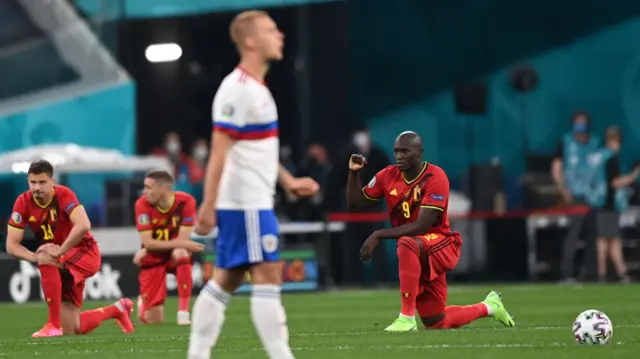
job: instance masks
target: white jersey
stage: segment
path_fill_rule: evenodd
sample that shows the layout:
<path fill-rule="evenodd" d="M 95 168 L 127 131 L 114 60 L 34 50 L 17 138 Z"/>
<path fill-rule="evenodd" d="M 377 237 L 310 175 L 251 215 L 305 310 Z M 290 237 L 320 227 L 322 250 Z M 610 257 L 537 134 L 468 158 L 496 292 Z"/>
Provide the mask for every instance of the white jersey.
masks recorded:
<path fill-rule="evenodd" d="M 212 113 L 214 130 L 228 134 L 235 140 L 227 155 L 219 187 L 216 208 L 225 210 L 273 209 L 275 190 L 279 166 L 278 116 L 275 102 L 269 89 L 242 69 L 236 67 L 222 82 L 213 100 Z"/>

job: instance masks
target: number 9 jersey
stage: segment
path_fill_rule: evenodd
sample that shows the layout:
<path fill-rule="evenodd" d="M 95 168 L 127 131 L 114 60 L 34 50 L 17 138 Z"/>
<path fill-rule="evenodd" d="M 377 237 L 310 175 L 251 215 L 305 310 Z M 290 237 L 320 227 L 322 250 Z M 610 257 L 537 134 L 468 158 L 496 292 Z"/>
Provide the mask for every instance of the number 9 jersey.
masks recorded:
<path fill-rule="evenodd" d="M 66 186 L 56 185 L 54 188 L 54 193 L 50 202 L 45 205 L 37 203 L 31 192 L 27 191 L 20 195 L 17 199 L 14 205 L 13 211 L 8 223 L 9 226 L 18 229 L 23 230 L 28 226 L 33 232 L 38 240 L 40 245 L 51 243 L 58 245 L 62 245 L 69 235 L 73 226 L 70 217 L 72 212 L 81 205 L 78 200 L 74 192 Z M 89 247 L 96 243 L 91 233 L 87 231 L 84 238 L 76 247 Z"/>
<path fill-rule="evenodd" d="M 449 194 L 449 180 L 444 171 L 438 166 L 424 162 L 421 171 L 415 179 L 407 179 L 396 165 L 389 166 L 378 172 L 363 189 L 364 196 L 371 200 L 379 200 L 385 197 L 391 226 L 396 227 L 408 223 L 413 222 L 417 219 L 420 208 L 430 208 L 441 212 L 439 219 L 428 232 L 448 236 L 451 232 L 449 220 L 447 215 Z"/>

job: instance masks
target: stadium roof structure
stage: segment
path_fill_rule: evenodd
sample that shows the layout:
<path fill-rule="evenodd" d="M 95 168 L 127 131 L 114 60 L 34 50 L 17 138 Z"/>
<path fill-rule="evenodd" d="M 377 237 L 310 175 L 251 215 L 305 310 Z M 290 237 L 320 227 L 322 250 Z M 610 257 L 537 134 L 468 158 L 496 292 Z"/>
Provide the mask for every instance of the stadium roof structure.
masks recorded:
<path fill-rule="evenodd" d="M 26 173 L 31 162 L 43 159 L 49 161 L 54 167 L 57 173 L 91 173 L 124 172 L 140 172 L 152 170 L 166 170 L 173 173 L 173 167 L 168 159 L 156 156 L 128 156 L 116 150 L 79 146 L 75 144 L 56 144 L 30 147 L 5 153 L 0 156 L 0 173 Z"/>

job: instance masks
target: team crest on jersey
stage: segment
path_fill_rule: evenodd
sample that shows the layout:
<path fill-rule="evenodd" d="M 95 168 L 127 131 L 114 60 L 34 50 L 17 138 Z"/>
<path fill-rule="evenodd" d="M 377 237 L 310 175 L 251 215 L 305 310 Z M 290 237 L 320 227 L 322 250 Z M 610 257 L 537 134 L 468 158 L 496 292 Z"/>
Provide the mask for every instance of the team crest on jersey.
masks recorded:
<path fill-rule="evenodd" d="M 262 246 L 264 251 L 268 253 L 272 253 L 278 250 L 278 237 L 274 235 L 270 234 L 266 235 L 262 236 Z"/>
<path fill-rule="evenodd" d="M 138 219 L 138 223 L 141 225 L 145 225 L 149 224 L 149 215 L 145 213 L 144 213 L 140 215 L 139 215 Z"/>
<path fill-rule="evenodd" d="M 374 176 L 371 180 L 368 185 L 369 188 L 373 188 L 375 186 L 376 182 L 376 177 Z"/>
<path fill-rule="evenodd" d="M 222 115 L 227 118 L 232 117 L 235 111 L 234 107 L 230 104 L 225 104 L 222 109 Z"/>
<path fill-rule="evenodd" d="M 13 212 L 11 217 L 14 223 L 19 224 L 22 222 L 22 216 L 17 212 Z"/>

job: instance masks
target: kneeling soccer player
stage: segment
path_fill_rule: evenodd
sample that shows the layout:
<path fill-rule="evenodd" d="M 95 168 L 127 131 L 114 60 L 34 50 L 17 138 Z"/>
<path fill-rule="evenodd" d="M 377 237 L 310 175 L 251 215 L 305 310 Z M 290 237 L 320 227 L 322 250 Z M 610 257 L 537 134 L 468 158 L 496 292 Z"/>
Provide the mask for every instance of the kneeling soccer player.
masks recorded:
<path fill-rule="evenodd" d="M 447 292 L 446 273 L 457 265 L 462 243 L 459 233 L 452 232 L 447 214 L 449 194 L 449 181 L 445 173 L 440 167 L 422 161 L 422 140 L 415 132 L 407 131 L 399 135 L 394 144 L 396 165 L 389 166 L 376 174 L 366 187 L 362 187 L 358 172 L 366 163 L 365 157 L 352 154 L 349 165 L 350 171 L 348 181 L 347 194 L 349 206 L 353 208 L 366 206 L 368 201 L 385 198 L 392 228 L 375 231 L 364 243 L 360 252 L 360 260 L 369 260 L 373 251 L 382 239 L 396 239 L 399 264 L 400 289 L 402 298 L 401 312 L 398 318 L 384 330 L 393 332 L 416 331 L 417 327 L 415 316 L 416 310 L 426 329 L 440 329 L 457 328 L 483 317 L 492 316 L 508 327 L 516 326 L 514 320 L 504 307 L 500 295 L 492 291 L 482 303 L 466 306 L 446 306 Z"/>

